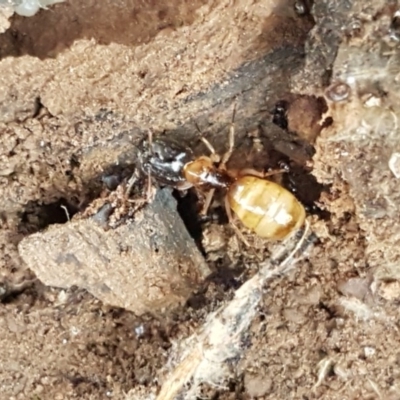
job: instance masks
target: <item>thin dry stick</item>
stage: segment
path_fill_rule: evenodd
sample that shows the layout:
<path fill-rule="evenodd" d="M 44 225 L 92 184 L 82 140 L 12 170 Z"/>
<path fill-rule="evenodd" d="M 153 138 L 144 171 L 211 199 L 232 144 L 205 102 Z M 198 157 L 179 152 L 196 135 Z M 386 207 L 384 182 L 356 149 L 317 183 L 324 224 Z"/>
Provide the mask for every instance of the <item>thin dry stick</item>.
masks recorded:
<path fill-rule="evenodd" d="M 280 260 L 287 249 L 283 248 L 279 254 L 264 263 L 257 274 L 238 289 L 233 300 L 228 304 L 209 316 L 204 326 L 199 334 L 188 339 L 183 346 L 185 355 L 181 357 L 182 360 L 165 382 L 156 400 L 174 400 L 179 393 L 182 399 L 195 399 L 200 383 L 205 382 L 210 384 L 219 385 L 229 374 L 226 365 L 226 361 L 239 355 L 241 351 L 241 338 L 247 330 L 256 314 L 258 305 L 262 297 L 265 284 L 268 280 L 286 273 L 293 268 L 297 260 L 294 258 L 295 254 L 302 246 L 308 232 L 308 224 L 304 234 L 295 248 L 282 262 L 274 265 L 274 260 Z M 191 381 L 191 388 L 182 393 L 185 385 Z"/>

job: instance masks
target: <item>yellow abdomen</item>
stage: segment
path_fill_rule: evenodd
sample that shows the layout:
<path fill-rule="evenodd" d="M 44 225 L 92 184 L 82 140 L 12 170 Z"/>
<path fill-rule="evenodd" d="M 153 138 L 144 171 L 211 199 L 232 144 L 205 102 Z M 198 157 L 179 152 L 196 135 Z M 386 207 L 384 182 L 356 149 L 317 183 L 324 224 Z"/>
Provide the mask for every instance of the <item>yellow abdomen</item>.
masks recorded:
<path fill-rule="evenodd" d="M 242 222 L 244 226 L 253 231 L 258 235 L 265 238 L 278 240 L 284 238 L 301 227 L 304 223 L 306 214 L 303 206 L 290 192 L 281 186 L 273 182 L 253 176 L 243 176 L 233 183 L 227 194 L 230 207 Z"/>

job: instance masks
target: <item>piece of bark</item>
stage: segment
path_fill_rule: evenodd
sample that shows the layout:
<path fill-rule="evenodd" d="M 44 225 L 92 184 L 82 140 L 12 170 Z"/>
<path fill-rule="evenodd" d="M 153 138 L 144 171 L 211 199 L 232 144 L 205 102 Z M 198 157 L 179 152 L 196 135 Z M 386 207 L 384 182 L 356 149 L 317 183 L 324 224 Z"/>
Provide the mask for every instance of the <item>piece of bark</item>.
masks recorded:
<path fill-rule="evenodd" d="M 172 307 L 184 302 L 209 273 L 209 269 L 193 240 L 189 235 L 176 209 L 176 202 L 168 189 L 158 190 L 154 201 L 150 203 L 132 219 L 115 229 L 104 230 L 95 219 L 72 221 L 62 225 L 51 225 L 47 231 L 34 234 L 22 240 L 19 245 L 19 253 L 26 263 L 46 285 L 67 288 L 74 285 L 86 289 L 105 303 L 131 310 L 139 315 L 145 312 L 153 312 Z"/>

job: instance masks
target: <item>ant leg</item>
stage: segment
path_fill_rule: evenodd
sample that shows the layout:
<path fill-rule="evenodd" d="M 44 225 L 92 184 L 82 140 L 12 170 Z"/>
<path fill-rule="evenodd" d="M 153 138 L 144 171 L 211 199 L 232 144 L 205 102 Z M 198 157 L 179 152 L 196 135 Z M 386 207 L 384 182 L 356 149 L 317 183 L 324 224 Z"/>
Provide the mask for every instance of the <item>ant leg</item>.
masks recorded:
<path fill-rule="evenodd" d="M 150 171 L 148 173 L 147 185 L 146 196 L 146 201 L 151 201 L 153 197 L 154 194 L 152 182 L 152 177 Z"/>
<path fill-rule="evenodd" d="M 201 212 L 200 210 L 200 215 L 202 216 L 206 216 L 208 212 L 210 206 L 214 195 L 215 193 L 215 189 L 211 189 L 208 193 L 207 192 L 206 199 L 203 206 Z"/>
<path fill-rule="evenodd" d="M 234 230 L 236 234 L 243 242 L 247 247 L 251 247 L 250 245 L 237 226 L 235 225 L 230 207 L 229 202 L 227 197 L 225 197 L 225 207 L 229 222 Z"/>
<path fill-rule="evenodd" d="M 303 246 L 310 227 L 310 223 L 306 220 L 305 222 L 305 226 L 303 235 L 302 236 L 299 240 L 295 247 L 289 255 L 285 259 L 282 265 L 287 263 L 291 261 L 299 250 L 301 250 L 302 246 Z"/>
<path fill-rule="evenodd" d="M 220 168 L 222 169 L 226 169 L 226 164 L 229 160 L 233 152 L 234 148 L 234 140 L 235 130 L 233 122 L 230 127 L 229 134 L 229 140 L 228 138 L 229 147 L 227 151 L 223 156 L 220 164 Z"/>
<path fill-rule="evenodd" d="M 227 151 L 223 156 L 220 164 L 220 168 L 222 169 L 226 169 L 226 164 L 229 160 L 232 154 L 234 149 L 235 139 L 235 126 L 234 121 L 236 110 L 236 104 L 235 102 L 232 117 L 232 121 L 230 125 L 228 141 L 229 146 Z"/>
<path fill-rule="evenodd" d="M 153 200 L 154 196 L 154 192 L 153 190 L 151 173 L 149 172 L 148 171 L 147 180 L 147 184 L 146 193 L 144 197 L 136 199 L 130 199 L 129 202 L 132 203 L 147 203 Z M 132 177 L 128 182 L 128 186 L 127 191 L 128 195 L 129 195 L 133 185 L 137 181 L 137 177 L 132 176 Z"/>
<path fill-rule="evenodd" d="M 280 174 L 287 172 L 285 169 L 278 169 L 266 172 L 264 172 L 258 171 L 252 168 L 245 168 L 239 172 L 239 176 L 247 176 L 245 175 L 255 176 L 263 179 L 269 176 Z"/>
<path fill-rule="evenodd" d="M 273 176 L 273 175 L 286 173 L 288 171 L 285 169 L 278 169 L 270 171 L 262 174 L 264 178 L 269 176 Z"/>
<path fill-rule="evenodd" d="M 264 146 L 260 135 L 260 128 L 256 128 L 256 129 L 250 132 L 249 132 L 247 136 L 252 139 L 252 150 L 257 153 L 259 153 L 263 151 L 264 150 Z"/>
<path fill-rule="evenodd" d="M 128 198 L 131 193 L 133 187 L 138 180 L 137 172 L 135 169 L 135 171 L 132 175 L 130 179 L 128 180 L 127 185 L 125 191 L 125 192 Z"/>
<path fill-rule="evenodd" d="M 152 156 L 153 152 L 153 133 L 149 128 L 148 133 L 148 143 L 149 151 Z"/>
<path fill-rule="evenodd" d="M 210 152 L 212 156 L 217 154 L 214 148 L 208 140 L 203 136 L 201 136 L 201 139 L 202 141 L 206 146 Z"/>

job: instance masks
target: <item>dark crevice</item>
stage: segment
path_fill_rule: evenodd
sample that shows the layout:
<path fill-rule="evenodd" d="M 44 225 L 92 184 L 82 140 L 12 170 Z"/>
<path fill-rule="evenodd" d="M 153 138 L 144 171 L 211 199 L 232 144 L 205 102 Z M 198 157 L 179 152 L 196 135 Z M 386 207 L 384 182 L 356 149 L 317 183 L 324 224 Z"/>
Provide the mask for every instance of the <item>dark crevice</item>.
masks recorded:
<path fill-rule="evenodd" d="M 329 187 L 325 185 L 320 184 L 312 174 L 301 167 L 293 164 L 290 168 L 290 172 L 283 175 L 282 185 L 294 194 L 299 201 L 304 205 L 308 213 L 317 215 L 321 218 L 326 220 L 330 218 L 330 213 L 319 208 L 316 203 L 320 199 L 321 193 L 329 191 Z"/>
<path fill-rule="evenodd" d="M 185 195 L 178 191 L 174 191 L 173 194 L 177 201 L 178 206 L 177 207 L 178 212 L 184 223 L 188 231 L 191 236 L 195 241 L 200 250 L 203 252 L 201 243 L 202 237 L 202 229 L 201 222 L 199 219 L 199 215 L 198 211 L 199 209 L 198 198 L 193 190 L 189 190 Z"/>
<path fill-rule="evenodd" d="M 25 208 L 25 210 L 22 215 L 19 226 L 19 231 L 25 233 L 30 233 L 42 230 L 52 224 L 62 224 L 68 222 L 78 210 L 77 205 L 70 202 L 64 198 L 62 198 L 52 203 L 44 204 L 38 201 L 30 201 Z"/>
<path fill-rule="evenodd" d="M 121 162 L 121 164 L 105 167 L 102 173 L 89 180 L 83 186 L 85 191 L 78 193 L 70 193 L 61 197 L 58 193 L 54 194 L 54 201 L 48 202 L 41 200 L 33 200 L 28 202 L 25 206 L 20 218 L 20 222 L 18 226 L 18 231 L 23 234 L 30 234 L 44 229 L 53 224 L 63 224 L 69 222 L 76 213 L 84 211 L 92 201 L 98 198 L 103 190 L 114 191 L 118 185 L 127 180 L 132 176 L 134 169 L 133 165 Z M 79 166 L 81 158 L 72 156 L 74 165 Z M 74 180 L 73 172 L 68 170 L 68 172 Z M 46 198 L 51 198 L 51 193 L 46 193 Z M 66 193 L 69 188 L 65 188 Z"/>

